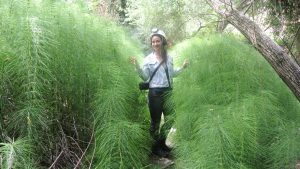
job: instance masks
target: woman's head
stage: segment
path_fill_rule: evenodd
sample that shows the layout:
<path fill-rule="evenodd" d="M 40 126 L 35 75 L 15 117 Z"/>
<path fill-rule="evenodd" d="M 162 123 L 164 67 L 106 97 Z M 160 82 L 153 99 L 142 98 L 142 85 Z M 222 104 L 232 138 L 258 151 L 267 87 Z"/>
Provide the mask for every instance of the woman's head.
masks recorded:
<path fill-rule="evenodd" d="M 150 36 L 151 44 L 151 45 L 154 51 L 156 52 L 160 52 L 162 56 L 164 61 L 167 57 L 167 42 L 165 33 L 163 31 L 156 28 L 154 28 L 154 30 L 153 28 Z"/>
<path fill-rule="evenodd" d="M 153 28 L 151 32 L 150 38 L 151 42 L 152 45 L 152 41 L 154 37 L 159 37 L 161 39 L 163 47 L 164 46 L 168 45 L 167 44 L 167 38 L 165 33 L 161 30 L 157 28 Z"/>
<path fill-rule="evenodd" d="M 159 52 L 163 49 L 164 45 L 164 41 L 163 37 L 162 37 L 159 35 L 153 35 L 151 38 L 151 45 L 154 51 Z"/>

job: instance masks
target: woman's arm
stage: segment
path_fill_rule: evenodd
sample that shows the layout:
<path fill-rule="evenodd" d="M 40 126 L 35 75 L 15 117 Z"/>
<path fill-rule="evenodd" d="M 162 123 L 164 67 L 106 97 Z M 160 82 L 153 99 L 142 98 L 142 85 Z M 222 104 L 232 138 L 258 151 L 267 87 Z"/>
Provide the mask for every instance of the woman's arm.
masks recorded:
<path fill-rule="evenodd" d="M 144 63 L 143 68 L 141 68 L 136 58 L 135 57 L 131 57 L 130 60 L 130 61 L 135 67 L 135 68 L 137 71 L 140 77 L 143 81 L 145 81 L 149 79 L 149 73 L 150 75 L 149 71 L 149 67 L 148 69 L 147 67 Z"/>
<path fill-rule="evenodd" d="M 189 60 L 185 59 L 182 66 L 179 68 L 174 69 L 173 76 L 175 77 L 182 72 L 183 69 L 187 68 L 187 67 L 189 64 Z"/>

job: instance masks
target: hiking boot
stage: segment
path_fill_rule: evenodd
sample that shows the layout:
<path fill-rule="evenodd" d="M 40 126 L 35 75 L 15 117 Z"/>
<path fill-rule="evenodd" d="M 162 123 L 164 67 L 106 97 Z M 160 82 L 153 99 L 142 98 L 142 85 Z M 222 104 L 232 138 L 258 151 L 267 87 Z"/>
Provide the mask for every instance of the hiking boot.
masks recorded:
<path fill-rule="evenodd" d="M 169 152 L 163 150 L 163 149 L 159 149 L 151 152 L 159 157 L 161 157 L 168 158 L 170 156 Z"/>
<path fill-rule="evenodd" d="M 163 148 L 160 140 L 158 141 L 156 141 L 152 147 L 152 153 L 160 157 L 168 157 L 169 155 L 169 151 L 167 151 Z"/>
<path fill-rule="evenodd" d="M 163 151 L 171 152 L 172 150 L 172 148 L 166 145 L 166 139 L 161 139 L 163 140 L 159 140 L 159 142 L 161 149 L 165 150 Z"/>

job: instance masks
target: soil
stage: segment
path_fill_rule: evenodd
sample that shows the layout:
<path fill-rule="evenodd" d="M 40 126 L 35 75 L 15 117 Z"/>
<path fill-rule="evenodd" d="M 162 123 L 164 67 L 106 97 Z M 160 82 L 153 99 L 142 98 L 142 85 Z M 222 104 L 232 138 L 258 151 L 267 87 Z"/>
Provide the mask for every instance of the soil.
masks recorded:
<path fill-rule="evenodd" d="M 174 162 L 172 158 L 172 157 L 167 158 L 156 156 L 158 155 L 151 154 L 150 157 L 151 162 L 153 165 L 159 167 L 157 168 L 166 169 L 170 169 L 174 166 Z"/>

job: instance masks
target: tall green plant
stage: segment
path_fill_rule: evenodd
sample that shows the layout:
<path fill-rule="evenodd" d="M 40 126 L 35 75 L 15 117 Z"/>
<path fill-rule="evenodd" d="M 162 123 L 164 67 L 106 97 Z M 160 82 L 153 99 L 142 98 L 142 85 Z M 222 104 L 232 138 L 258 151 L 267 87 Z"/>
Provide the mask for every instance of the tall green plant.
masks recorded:
<path fill-rule="evenodd" d="M 215 35 L 200 39 L 192 39 L 182 44 L 177 47 L 177 52 L 191 60 L 191 65 L 189 69 L 182 74 L 176 82 L 176 86 L 174 95 L 177 110 L 176 125 L 177 130 L 176 139 L 178 158 L 177 168 L 269 168 L 269 163 L 277 164 L 293 164 L 295 157 L 299 159 L 299 149 L 293 140 L 288 140 L 292 134 L 295 138 L 299 138 L 299 133 L 291 132 L 286 133 L 280 132 L 282 129 L 287 130 L 286 125 L 290 123 L 294 124 L 294 130 L 299 126 L 299 104 L 287 88 L 268 65 L 253 49 L 239 40 L 228 36 Z M 289 155 L 282 159 L 283 153 L 279 147 L 284 145 L 290 147 Z M 274 144 L 278 146 L 270 146 Z M 282 165 L 278 166 L 279 169 Z"/>
<path fill-rule="evenodd" d="M 6 76 L 2 83 L 3 87 L 5 88 L 7 100 L 4 99 L 5 106 L 2 112 L 6 119 L 6 124 L 5 128 L 8 136 L 13 138 L 24 137 L 28 137 L 32 144 L 36 144 L 40 146 L 34 147 L 36 151 L 44 151 L 41 149 L 47 149 L 39 138 L 48 130 L 49 120 L 47 113 L 46 99 L 43 97 L 51 87 L 49 84 L 51 74 L 50 70 L 47 66 L 49 62 L 49 54 L 45 48 L 52 45 L 46 25 L 47 23 L 38 16 L 39 12 L 35 3 L 29 3 L 26 1 L 1 1 L 1 25 L 6 25 L 0 28 L 0 33 L 3 40 L 5 42 L 4 49 L 6 56 L 5 64 L 2 73 Z"/>
<path fill-rule="evenodd" d="M 3 72 L 4 67 L 5 55 L 3 52 L 0 52 L 0 83 L 1 81 L 0 88 L 0 129 L 1 133 L 0 134 L 2 135 L 4 130 L 3 129 L 4 120 L 3 119 L 4 117 L 3 116 L 4 100 L 5 97 L 4 92 L 4 83 L 3 85 L 4 80 L 4 76 L 5 76 Z M 3 46 L 4 46 L 1 38 L 0 40 L 0 46 Z M 0 137 L 0 141 L 1 143 L 3 139 L 1 135 Z M 0 50 L 0 51 L 4 51 L 2 50 Z M 3 48 L 5 47 L 1 47 Z"/>
<path fill-rule="evenodd" d="M 138 89 L 131 87 L 135 85 L 134 80 L 136 75 L 135 73 L 127 69 L 120 70 L 116 64 L 112 62 L 107 62 L 109 69 L 101 69 L 101 74 L 106 74 L 109 76 L 102 76 L 99 90 L 97 93 L 97 99 L 95 103 L 96 107 L 94 115 L 96 119 L 96 148 L 97 146 L 96 155 L 96 168 L 141 168 L 147 165 L 148 150 L 150 138 L 146 128 L 137 122 L 142 120 L 139 110 L 141 109 L 138 103 L 138 96 L 136 93 Z M 129 72 L 132 75 L 128 75 Z"/>
<path fill-rule="evenodd" d="M 138 80 L 134 71 L 128 61 L 128 57 L 140 53 L 124 32 L 114 24 L 87 13 L 82 12 L 81 8 L 75 4 L 50 1 L 0 1 L 0 24 L 5 26 L 0 27 L 1 43 L 1 59 L 8 58 L 3 62 L 1 70 L 1 96 L 8 96 L 9 100 L 1 100 L 1 114 L 7 117 L 4 129 L 8 136 L 22 143 L 23 135 L 27 137 L 34 153 L 24 154 L 24 158 L 31 159 L 30 162 L 58 168 L 68 168 L 91 163 L 95 166 L 102 167 L 101 161 L 107 161 L 104 166 L 117 166 L 127 168 L 131 163 L 138 167 L 146 165 L 147 148 L 140 149 L 148 139 L 148 133 L 145 129 L 146 117 L 142 111 L 145 104 L 138 100 L 142 94 L 135 87 Z M 107 152 L 105 140 L 112 144 L 114 151 L 110 151 L 108 156 L 101 156 Z M 94 149 L 98 159 L 93 158 Z M 107 133 L 113 133 L 117 133 L 107 137 Z M 1 140 L 5 144 L 9 144 L 6 140 Z M 124 161 L 119 161 L 119 156 Z M 1 155 L 6 153 L 2 150 Z M 142 154 L 143 158 L 138 157 Z"/>
<path fill-rule="evenodd" d="M 32 161 L 32 159 L 28 158 L 28 157 L 32 156 L 33 152 L 32 151 L 32 145 L 28 140 L 28 139 L 23 138 L 15 141 L 10 139 L 9 138 L 7 143 L 0 143 L 0 147 L 1 159 L 0 167 L 4 169 L 18 168 L 31 169 L 37 168 Z"/>

